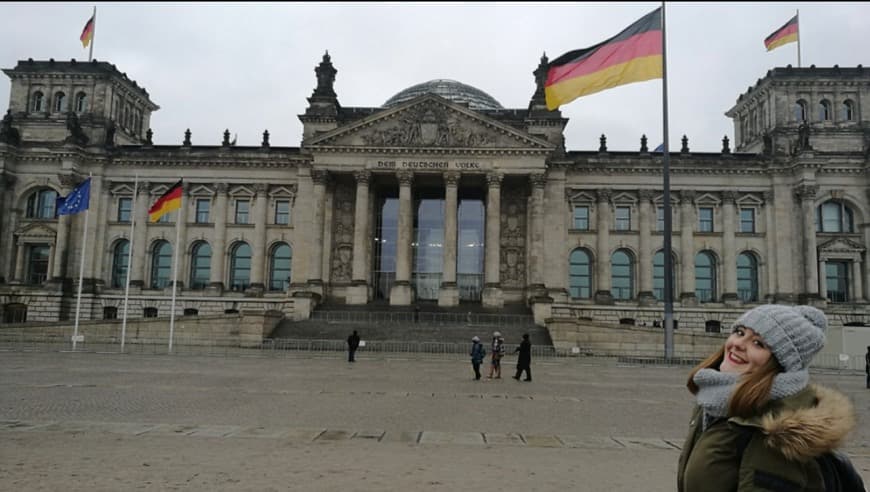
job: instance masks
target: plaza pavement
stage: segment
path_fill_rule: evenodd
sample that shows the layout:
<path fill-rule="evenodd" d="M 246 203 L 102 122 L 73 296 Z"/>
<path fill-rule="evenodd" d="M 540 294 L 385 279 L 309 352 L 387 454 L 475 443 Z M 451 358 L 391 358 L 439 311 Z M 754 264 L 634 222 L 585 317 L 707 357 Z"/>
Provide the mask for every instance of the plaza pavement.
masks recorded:
<path fill-rule="evenodd" d="M 0 490 L 30 491 L 201 490 L 410 491 L 501 490 L 675 491 L 676 465 L 693 400 L 683 386 L 689 367 L 649 367 L 620 365 L 611 359 L 576 358 L 532 360 L 533 383 L 511 380 L 515 358 L 507 357 L 502 379 L 474 381 L 467 357 L 418 358 L 407 354 L 358 354 L 358 362 L 349 365 L 338 353 L 326 356 L 297 352 L 275 357 L 136 356 L 113 354 L 0 352 Z M 870 477 L 870 390 L 865 390 L 863 373 L 813 372 L 813 380 L 845 392 L 855 404 L 859 423 L 845 446 L 867 482 Z"/>

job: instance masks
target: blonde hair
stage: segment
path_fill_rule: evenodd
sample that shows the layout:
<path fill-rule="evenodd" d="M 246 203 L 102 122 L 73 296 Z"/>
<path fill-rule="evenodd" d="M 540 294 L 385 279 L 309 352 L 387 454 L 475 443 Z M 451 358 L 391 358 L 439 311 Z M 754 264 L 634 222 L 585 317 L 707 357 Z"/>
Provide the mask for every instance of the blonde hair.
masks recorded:
<path fill-rule="evenodd" d="M 751 416 L 769 401 L 771 390 L 775 376 L 784 370 L 772 354 L 770 358 L 761 368 L 747 372 L 741 375 L 729 399 L 728 412 L 729 417 L 735 416 L 746 417 Z M 702 369 L 708 368 L 718 370 L 725 356 L 725 348 L 724 344 L 716 352 L 693 368 L 689 375 L 686 386 L 692 394 L 698 394 L 699 388 L 693 379 L 696 373 Z"/>

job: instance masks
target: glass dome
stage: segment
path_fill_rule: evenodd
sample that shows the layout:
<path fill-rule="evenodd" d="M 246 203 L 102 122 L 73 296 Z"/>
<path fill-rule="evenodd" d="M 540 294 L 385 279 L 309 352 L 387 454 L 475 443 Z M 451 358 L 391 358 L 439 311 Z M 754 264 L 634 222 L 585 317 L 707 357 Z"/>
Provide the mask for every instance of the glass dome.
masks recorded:
<path fill-rule="evenodd" d="M 437 79 L 415 85 L 401 91 L 385 102 L 383 107 L 387 108 L 395 106 L 425 94 L 432 93 L 456 103 L 467 103 L 470 109 L 479 110 L 492 110 L 503 109 L 502 105 L 492 97 L 483 91 L 471 86 L 450 79 Z"/>

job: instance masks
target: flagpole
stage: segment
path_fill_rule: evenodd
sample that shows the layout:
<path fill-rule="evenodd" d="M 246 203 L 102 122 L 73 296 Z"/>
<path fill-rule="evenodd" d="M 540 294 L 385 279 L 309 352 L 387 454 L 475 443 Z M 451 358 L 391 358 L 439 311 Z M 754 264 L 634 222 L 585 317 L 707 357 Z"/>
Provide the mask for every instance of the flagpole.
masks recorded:
<path fill-rule="evenodd" d="M 665 358 L 669 361 L 674 357 L 673 300 L 673 269 L 672 246 L 672 218 L 670 192 L 670 181 L 668 104 L 667 77 L 666 23 L 665 2 L 662 1 L 662 90 L 663 112 L 663 137 L 664 141 L 663 154 L 663 163 L 664 239 L 664 302 Z"/>
<path fill-rule="evenodd" d="M 798 65 L 799 69 L 801 66 L 801 59 L 800 38 L 800 34 L 801 28 L 800 30 L 799 13 L 799 9 L 796 9 L 797 27 L 797 45 Z"/>
<path fill-rule="evenodd" d="M 86 248 L 87 232 L 90 206 L 88 206 L 85 215 L 84 228 L 83 226 L 80 261 L 80 268 L 78 282 L 77 296 L 76 311 L 74 327 L 74 333 L 72 341 L 73 345 L 72 350 L 75 351 L 78 339 L 78 332 L 80 317 L 81 299 Z M 90 180 L 93 174 L 89 174 L 89 178 Z M 88 192 L 90 195 L 90 190 Z"/>
<path fill-rule="evenodd" d="M 89 53 L 89 57 L 88 61 L 91 62 L 93 58 L 93 50 L 95 39 L 96 16 L 96 5 L 93 8 L 93 17 L 92 34 L 90 42 Z"/>
<path fill-rule="evenodd" d="M 134 240 L 133 242 L 136 212 L 136 208 L 138 185 L 138 174 L 136 174 L 134 180 L 134 186 L 131 211 L 131 223 L 129 237 L 129 243 L 125 285 L 124 308 L 121 339 L 121 352 L 123 353 L 125 349 L 125 340 L 129 301 L 129 293 L 131 274 L 132 259 Z"/>
<path fill-rule="evenodd" d="M 180 225 L 183 215 L 183 204 L 184 188 L 182 184 L 182 191 L 176 218 L 176 236 L 173 267 L 172 296 L 170 314 L 170 322 L 169 345 L 168 350 L 170 354 L 172 351 L 174 332 L 175 311 L 177 284 L 178 258 L 181 254 L 180 235 Z"/>

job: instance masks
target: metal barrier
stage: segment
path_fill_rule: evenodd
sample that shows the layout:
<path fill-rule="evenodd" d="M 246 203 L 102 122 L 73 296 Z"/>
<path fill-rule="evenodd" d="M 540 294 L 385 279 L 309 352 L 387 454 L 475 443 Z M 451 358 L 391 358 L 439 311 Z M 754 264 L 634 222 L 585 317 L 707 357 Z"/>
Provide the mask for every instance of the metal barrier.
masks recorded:
<path fill-rule="evenodd" d="M 315 311 L 311 313 L 311 320 L 323 321 L 333 323 L 420 323 L 440 325 L 452 325 L 461 324 L 491 326 L 534 326 L 534 319 L 532 315 L 512 314 L 474 313 L 410 311 Z"/>

